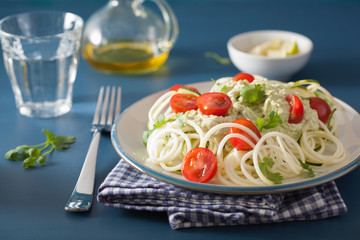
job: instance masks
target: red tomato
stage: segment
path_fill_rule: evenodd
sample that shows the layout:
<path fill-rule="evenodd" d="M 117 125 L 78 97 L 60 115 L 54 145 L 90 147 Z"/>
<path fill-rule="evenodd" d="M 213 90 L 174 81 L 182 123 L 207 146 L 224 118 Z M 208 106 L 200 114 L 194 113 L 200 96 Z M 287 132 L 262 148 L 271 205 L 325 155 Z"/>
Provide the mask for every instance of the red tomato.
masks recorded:
<path fill-rule="evenodd" d="M 248 80 L 249 84 L 250 83 L 254 80 L 254 77 L 251 75 L 247 73 L 239 73 L 233 77 L 233 80 L 236 81 L 244 80 Z"/>
<path fill-rule="evenodd" d="M 309 101 L 310 103 L 310 107 L 313 109 L 317 111 L 318 117 L 325 125 L 328 121 L 329 117 L 331 113 L 331 109 L 327 102 L 324 100 L 320 98 L 316 97 L 312 97 Z"/>
<path fill-rule="evenodd" d="M 290 123 L 300 123 L 303 119 L 304 114 L 304 110 L 303 105 L 300 99 L 300 98 L 293 94 L 289 94 L 285 97 L 288 102 L 290 106 L 290 113 L 288 121 Z"/>
<path fill-rule="evenodd" d="M 170 100 L 170 105 L 172 109 L 175 113 L 180 113 L 178 112 L 184 113 L 187 111 L 193 110 L 197 110 L 198 108 L 197 103 L 197 99 L 198 97 L 192 94 L 179 93 L 174 95 L 173 95 Z"/>
<path fill-rule="evenodd" d="M 212 151 L 206 148 L 199 147 L 190 150 L 185 156 L 182 161 L 181 170 L 183 175 L 186 179 L 190 181 L 203 183 L 208 181 L 214 177 L 216 173 L 217 169 L 217 161 L 216 157 Z"/>
<path fill-rule="evenodd" d="M 194 90 L 194 91 L 199 92 L 196 88 L 190 86 L 177 84 L 177 85 L 172 86 L 169 90 L 170 91 L 178 91 L 179 89 L 179 88 L 183 87 Z"/>
<path fill-rule="evenodd" d="M 239 150 L 245 151 L 249 151 L 253 149 L 250 145 L 243 140 L 238 138 L 237 138 L 233 137 L 235 138 L 230 138 L 229 140 L 232 145 Z M 260 138 L 261 138 L 261 135 L 259 131 L 255 125 L 250 121 L 246 119 L 238 119 L 233 122 L 244 126 L 249 128 L 250 129 Z M 246 137 L 252 142 L 255 144 L 258 142 L 249 135 L 249 134 L 244 131 L 240 129 L 235 127 L 231 127 L 229 130 L 229 133 L 238 133 Z"/>
<path fill-rule="evenodd" d="M 223 93 L 219 92 L 208 92 L 210 93 L 205 93 L 199 96 L 197 100 L 197 102 L 199 109 L 203 114 L 208 115 L 225 116 L 232 104 L 232 102 L 229 96 Z"/>

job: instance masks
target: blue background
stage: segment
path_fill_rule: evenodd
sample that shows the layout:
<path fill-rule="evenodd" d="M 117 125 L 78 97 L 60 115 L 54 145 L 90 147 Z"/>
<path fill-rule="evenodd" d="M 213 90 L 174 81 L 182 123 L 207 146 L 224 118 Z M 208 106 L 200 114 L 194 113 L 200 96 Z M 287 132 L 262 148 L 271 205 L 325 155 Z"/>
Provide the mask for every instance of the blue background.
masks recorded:
<path fill-rule="evenodd" d="M 95 200 L 92 209 L 86 213 L 70 213 L 64 211 L 64 207 L 74 187 L 84 159 L 91 138 L 90 127 L 99 87 L 103 85 L 121 85 L 123 90 L 122 103 L 123 110 L 149 94 L 165 89 L 175 84 L 185 84 L 235 75 L 238 71 L 233 65 L 219 65 L 214 60 L 204 57 L 204 52 L 212 51 L 227 57 L 226 42 L 230 37 L 241 32 L 262 29 L 274 29 L 294 31 L 308 36 L 314 42 L 314 50 L 311 59 L 304 69 L 294 76 L 293 80 L 308 78 L 316 79 L 335 96 L 350 104 L 359 112 L 360 108 L 359 94 L 360 80 L 358 71 L 360 67 L 360 1 L 350 0 L 341 1 L 279 0 L 270 1 L 260 0 L 168 0 L 179 20 L 180 33 L 179 38 L 164 67 L 154 74 L 135 76 L 107 75 L 96 71 L 81 59 L 74 88 L 74 104 L 71 112 L 61 117 L 52 119 L 34 119 L 21 116 L 16 109 L 10 83 L 0 58 L 0 233 L 0 239 L 183 239 L 357 239 L 360 234 L 359 217 L 360 213 L 359 168 L 336 181 L 349 212 L 339 217 L 316 221 L 282 223 L 278 224 L 207 228 L 178 230 L 171 230 L 165 213 L 138 212 L 104 207 Z M 41 133 L 42 128 L 49 129 L 57 134 L 76 136 L 76 143 L 67 151 L 53 154 L 44 167 L 27 170 L 22 168 L 21 163 L 9 161 L 2 157 L 6 151 L 18 145 L 40 143 L 45 139 Z M 46 1 L 22 0 L 0 0 L 0 18 L 15 13 L 37 10 L 61 10 L 73 12 L 86 19 L 95 11 L 108 2 L 104 0 L 50 0 Z M 111 144 L 109 136 L 104 135 L 101 140 L 96 176 L 96 189 L 115 165 L 119 159 Z"/>

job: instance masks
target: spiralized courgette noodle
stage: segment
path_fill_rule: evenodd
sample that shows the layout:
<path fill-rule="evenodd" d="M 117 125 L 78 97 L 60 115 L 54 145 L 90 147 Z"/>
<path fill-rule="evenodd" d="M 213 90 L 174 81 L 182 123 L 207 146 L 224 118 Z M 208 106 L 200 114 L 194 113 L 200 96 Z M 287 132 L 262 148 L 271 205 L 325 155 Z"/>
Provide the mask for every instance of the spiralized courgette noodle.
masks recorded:
<path fill-rule="evenodd" d="M 174 113 L 169 105 L 170 99 L 177 91 L 169 91 L 162 95 L 153 105 L 148 114 L 148 127 L 152 132 L 147 141 L 148 162 L 159 166 L 166 171 L 181 173 L 181 162 L 186 153 L 195 147 L 205 147 L 211 150 L 216 156 L 218 165 L 217 172 L 211 183 L 236 186 L 260 186 L 276 184 L 260 170 L 260 164 L 267 157 L 272 159 L 274 164 L 267 170 L 281 175 L 282 179 L 287 179 L 302 175 L 307 176 L 308 170 L 302 164 L 307 164 L 316 173 L 329 164 L 336 164 L 345 160 L 347 155 L 346 149 L 337 136 L 337 125 L 336 114 L 341 114 L 341 109 L 331 94 L 316 81 L 302 80 L 295 82 L 284 83 L 276 81 L 271 81 L 255 74 L 255 79 L 251 84 L 247 81 L 233 81 L 231 77 L 221 78 L 216 81 L 210 92 L 222 91 L 230 96 L 232 100 L 232 106 L 227 115 L 223 117 L 203 115 L 199 110 L 192 110 L 180 115 Z M 250 128 L 232 122 L 239 118 L 245 118 L 255 123 L 257 118 L 266 118 L 269 111 L 275 111 L 282 117 L 283 123 L 273 128 L 261 130 L 261 139 Z M 300 124 L 289 124 L 287 120 L 289 115 L 289 105 L 283 96 L 291 92 L 301 98 L 304 105 L 304 121 Z M 308 97 L 320 95 L 328 101 L 331 108 L 336 110 L 330 119 L 327 125 L 318 119 L 316 111 L 309 107 Z M 239 93 L 242 87 L 254 86 L 259 84 L 265 92 L 267 98 L 262 104 L 252 107 L 245 104 Z M 253 149 L 249 151 L 240 151 L 233 147 L 229 141 L 230 138 L 239 138 L 249 144 Z M 255 144 L 242 134 L 234 133 L 229 134 L 229 127 L 239 128 L 251 136 L 257 143 Z M 165 122 L 161 127 L 153 128 L 162 114 Z"/>

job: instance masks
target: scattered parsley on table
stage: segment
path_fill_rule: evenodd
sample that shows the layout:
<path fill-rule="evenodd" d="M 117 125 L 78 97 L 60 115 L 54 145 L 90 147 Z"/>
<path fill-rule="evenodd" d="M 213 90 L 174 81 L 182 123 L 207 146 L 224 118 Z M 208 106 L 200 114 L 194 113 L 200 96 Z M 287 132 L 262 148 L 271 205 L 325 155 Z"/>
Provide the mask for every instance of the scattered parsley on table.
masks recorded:
<path fill-rule="evenodd" d="M 61 135 L 57 136 L 49 130 L 43 129 L 42 131 L 46 137 L 46 141 L 42 143 L 35 145 L 30 146 L 26 145 L 22 145 L 10 150 L 5 154 L 5 158 L 9 160 L 22 160 L 24 168 L 34 167 L 38 162 L 38 165 L 43 165 L 46 161 L 46 156 L 56 150 L 62 151 L 71 147 L 69 145 L 75 142 L 75 137 L 71 136 L 65 136 Z"/>

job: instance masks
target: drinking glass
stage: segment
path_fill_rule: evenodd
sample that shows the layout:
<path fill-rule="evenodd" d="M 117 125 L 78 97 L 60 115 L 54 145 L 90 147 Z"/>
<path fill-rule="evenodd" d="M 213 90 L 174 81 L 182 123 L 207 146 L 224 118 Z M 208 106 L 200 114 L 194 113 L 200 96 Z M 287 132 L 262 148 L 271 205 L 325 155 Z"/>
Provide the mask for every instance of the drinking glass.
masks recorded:
<path fill-rule="evenodd" d="M 72 96 L 73 86 L 76 76 L 78 66 L 80 42 L 84 23 L 81 17 L 71 13 L 52 11 L 42 11 L 40 12 L 31 12 L 12 15 L 0 20 L 0 35 L 3 53 L 5 68 L 10 79 L 12 88 L 15 98 L 16 105 L 22 115 L 30 117 L 35 117 L 46 118 L 60 116 L 70 111 L 72 106 Z"/>

